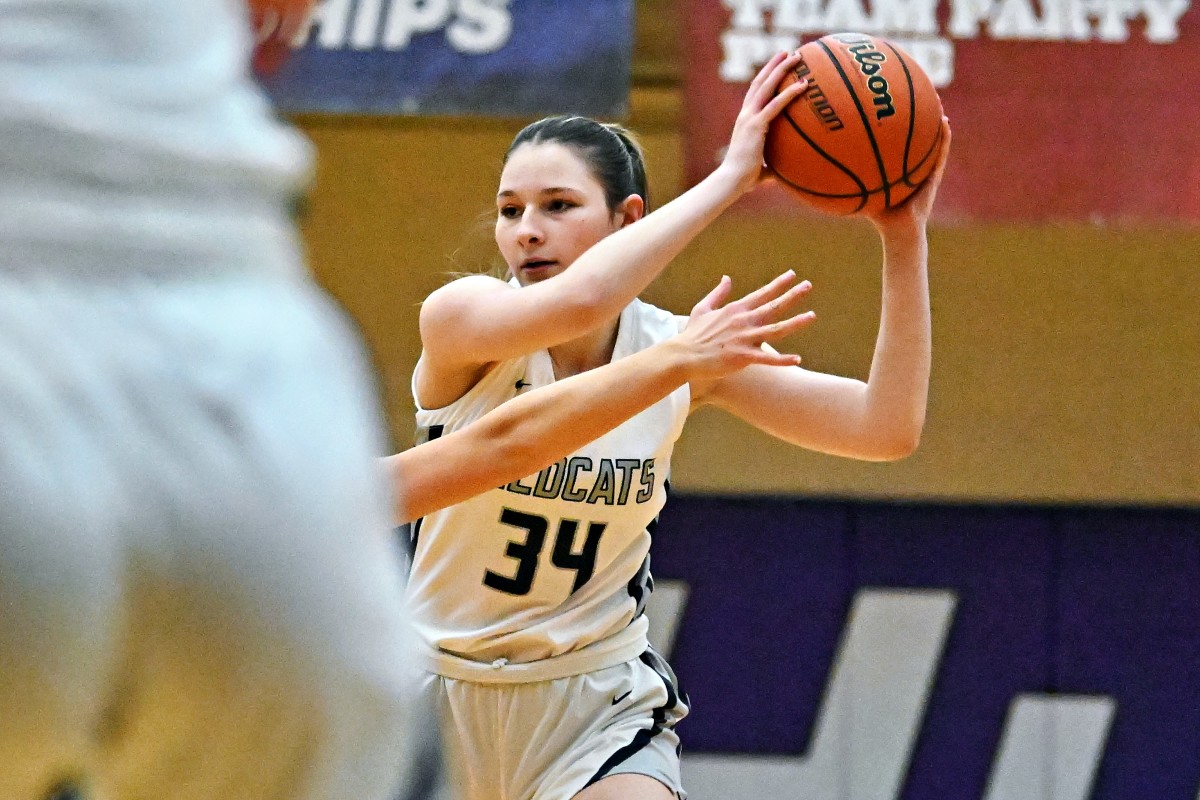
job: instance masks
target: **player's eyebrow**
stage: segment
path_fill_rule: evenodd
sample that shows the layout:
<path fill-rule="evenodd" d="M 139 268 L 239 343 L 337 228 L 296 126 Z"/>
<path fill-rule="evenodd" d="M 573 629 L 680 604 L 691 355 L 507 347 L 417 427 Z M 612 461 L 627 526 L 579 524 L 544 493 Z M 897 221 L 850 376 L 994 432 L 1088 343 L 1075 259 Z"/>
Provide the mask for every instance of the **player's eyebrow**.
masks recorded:
<path fill-rule="evenodd" d="M 577 191 L 571 187 L 549 187 L 538 191 L 538 194 L 542 195 L 563 194 L 571 193 Z M 514 196 L 518 193 L 513 190 L 501 190 L 496 197 L 499 199 Z"/>

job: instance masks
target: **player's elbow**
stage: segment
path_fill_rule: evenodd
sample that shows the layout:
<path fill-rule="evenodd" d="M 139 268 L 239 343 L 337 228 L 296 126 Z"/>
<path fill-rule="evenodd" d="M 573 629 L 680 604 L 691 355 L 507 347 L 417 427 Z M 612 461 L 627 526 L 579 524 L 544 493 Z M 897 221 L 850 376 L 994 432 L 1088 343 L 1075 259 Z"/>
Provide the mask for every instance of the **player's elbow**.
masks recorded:
<path fill-rule="evenodd" d="M 870 460 L 885 462 L 892 462 L 902 460 L 909 457 L 915 453 L 919 447 L 923 428 L 923 424 L 918 422 L 889 431 L 886 435 L 878 437 L 873 444 L 873 456 Z"/>

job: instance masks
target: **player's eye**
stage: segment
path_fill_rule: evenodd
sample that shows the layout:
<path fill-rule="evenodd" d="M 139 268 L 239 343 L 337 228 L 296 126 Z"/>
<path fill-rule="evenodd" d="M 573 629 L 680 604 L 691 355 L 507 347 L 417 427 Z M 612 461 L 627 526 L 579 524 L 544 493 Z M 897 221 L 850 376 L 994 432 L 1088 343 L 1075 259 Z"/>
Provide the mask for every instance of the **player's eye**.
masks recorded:
<path fill-rule="evenodd" d="M 556 213 L 560 213 L 576 206 L 575 204 L 569 201 L 562 199 L 555 199 L 547 202 L 547 209 L 551 212 Z"/>
<path fill-rule="evenodd" d="M 515 206 L 507 205 L 499 208 L 498 213 L 500 217 L 507 219 L 514 219 L 520 216 L 520 209 Z"/>

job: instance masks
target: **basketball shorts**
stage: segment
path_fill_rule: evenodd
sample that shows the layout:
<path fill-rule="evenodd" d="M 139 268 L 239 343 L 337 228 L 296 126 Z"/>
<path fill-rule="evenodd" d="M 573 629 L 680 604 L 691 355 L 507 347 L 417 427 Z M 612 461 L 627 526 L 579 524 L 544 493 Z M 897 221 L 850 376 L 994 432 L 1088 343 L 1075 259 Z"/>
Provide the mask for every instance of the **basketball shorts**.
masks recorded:
<path fill-rule="evenodd" d="M 406 749 L 429 724 L 412 718 L 419 676 L 412 666 L 399 565 L 390 534 L 389 505 L 377 462 L 382 438 L 374 395 L 357 344 L 338 311 L 305 280 L 261 277 L 74 277 L 0 274 L 0 798 L 40 800 L 61 784 L 79 784 L 87 798 L 133 800 L 393 799 L 412 770 Z"/>
<path fill-rule="evenodd" d="M 568 800 L 586 787 L 610 775 L 633 773 L 655 778 L 683 800 L 685 796 L 680 779 L 680 743 L 674 727 L 688 712 L 687 700 L 666 660 L 651 649 L 638 658 L 603 670 L 555 680 L 520 684 L 484 684 L 429 675 L 425 684 L 439 710 L 453 800 Z"/>

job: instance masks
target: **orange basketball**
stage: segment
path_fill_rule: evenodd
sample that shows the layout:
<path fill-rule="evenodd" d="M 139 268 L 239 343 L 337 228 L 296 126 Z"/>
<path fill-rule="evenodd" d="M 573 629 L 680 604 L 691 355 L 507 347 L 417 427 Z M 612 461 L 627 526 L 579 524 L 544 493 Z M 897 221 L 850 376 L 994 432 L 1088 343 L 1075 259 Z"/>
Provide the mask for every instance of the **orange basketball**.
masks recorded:
<path fill-rule="evenodd" d="M 765 161 L 782 183 L 809 205 L 829 214 L 847 214 L 892 208 L 904 202 L 931 173 L 935 166 L 942 133 L 942 103 L 931 81 L 911 56 L 884 39 L 860 33 L 830 34 L 799 48 L 803 61 L 793 74 L 786 76 L 780 88 L 807 76 L 811 88 L 788 106 L 770 125 L 766 138 Z"/>

